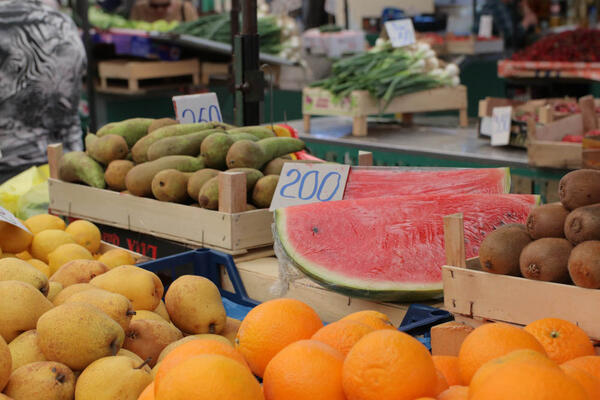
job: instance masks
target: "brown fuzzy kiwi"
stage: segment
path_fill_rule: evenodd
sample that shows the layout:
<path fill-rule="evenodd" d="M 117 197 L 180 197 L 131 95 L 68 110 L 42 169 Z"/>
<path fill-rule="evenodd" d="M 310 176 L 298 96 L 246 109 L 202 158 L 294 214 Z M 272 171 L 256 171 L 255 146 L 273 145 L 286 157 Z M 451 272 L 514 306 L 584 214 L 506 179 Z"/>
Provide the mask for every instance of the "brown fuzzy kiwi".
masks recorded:
<path fill-rule="evenodd" d="M 565 220 L 564 230 L 566 237 L 572 244 L 576 245 L 585 241 L 594 240 L 600 240 L 600 204 L 595 204 L 578 208 L 570 213 Z"/>
<path fill-rule="evenodd" d="M 508 224 L 500 227 L 486 236 L 481 245 L 479 251 L 479 256 L 482 270 L 491 273 L 507 275 L 519 275 L 519 259 L 522 249 L 532 241 L 523 224 Z"/>
<path fill-rule="evenodd" d="M 561 202 L 567 209 L 572 210 L 584 206 L 600 203 L 600 170 L 584 169 L 580 169 L 567 174 L 560 180 L 559 187 L 559 194 Z"/>
<path fill-rule="evenodd" d="M 543 238 L 532 242 L 523 249 L 520 258 L 520 266 L 521 274 L 526 278 L 536 280 L 555 282 L 567 282 L 569 278 L 568 267 L 568 259 L 573 247 L 568 240 L 560 238 Z"/>
<path fill-rule="evenodd" d="M 586 288 L 596 289 L 600 289 L 600 241 L 587 241 L 578 245 L 573 249 L 569 258 L 568 265 L 569 274 L 575 285 Z"/>
<path fill-rule="evenodd" d="M 536 207 L 529 214 L 526 225 L 527 227 L 527 231 L 534 240 L 546 237 L 551 237 L 564 238 L 564 224 L 569 212 L 561 203 L 553 203 Z"/>

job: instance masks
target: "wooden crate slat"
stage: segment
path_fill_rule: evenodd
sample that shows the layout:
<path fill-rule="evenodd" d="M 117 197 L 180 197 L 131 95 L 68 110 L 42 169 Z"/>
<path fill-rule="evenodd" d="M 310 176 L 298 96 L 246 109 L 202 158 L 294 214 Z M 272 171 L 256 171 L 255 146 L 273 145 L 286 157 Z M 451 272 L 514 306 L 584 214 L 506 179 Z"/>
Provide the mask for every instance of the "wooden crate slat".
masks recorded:
<path fill-rule="evenodd" d="M 527 146 L 528 160 L 529 165 L 539 167 L 549 167 L 565 169 L 577 169 L 582 167 L 582 145 L 579 143 L 573 143 L 550 141 L 530 140 Z"/>

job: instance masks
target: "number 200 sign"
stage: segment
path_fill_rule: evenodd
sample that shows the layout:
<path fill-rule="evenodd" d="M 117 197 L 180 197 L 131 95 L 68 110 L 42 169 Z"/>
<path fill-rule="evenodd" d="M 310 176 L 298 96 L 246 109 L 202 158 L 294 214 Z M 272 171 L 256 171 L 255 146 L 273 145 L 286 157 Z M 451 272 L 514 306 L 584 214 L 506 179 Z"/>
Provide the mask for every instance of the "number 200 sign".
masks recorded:
<path fill-rule="evenodd" d="M 173 103 L 177 120 L 181 123 L 221 122 L 222 122 L 222 117 L 217 97 L 215 93 L 207 93 L 205 94 L 178 96 L 173 97 Z"/>
<path fill-rule="evenodd" d="M 385 22 L 385 27 L 393 47 L 397 48 L 407 46 L 415 43 L 415 33 L 413 24 L 411 18 L 389 21 Z"/>
<path fill-rule="evenodd" d="M 329 201 L 342 200 L 344 192 L 350 166 L 344 165 L 319 163 L 311 164 L 304 164 L 289 162 L 284 164 L 271 205 L 270 211 L 289 206 Z"/>

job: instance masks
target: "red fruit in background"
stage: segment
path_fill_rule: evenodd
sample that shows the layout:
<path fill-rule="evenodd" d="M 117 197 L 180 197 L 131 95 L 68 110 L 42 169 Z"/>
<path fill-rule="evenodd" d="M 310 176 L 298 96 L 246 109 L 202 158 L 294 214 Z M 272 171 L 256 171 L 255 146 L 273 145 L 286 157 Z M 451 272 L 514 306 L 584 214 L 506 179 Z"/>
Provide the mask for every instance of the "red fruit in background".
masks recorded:
<path fill-rule="evenodd" d="M 582 143 L 583 139 L 583 135 L 566 135 L 562 138 L 562 142 L 563 142 Z"/>

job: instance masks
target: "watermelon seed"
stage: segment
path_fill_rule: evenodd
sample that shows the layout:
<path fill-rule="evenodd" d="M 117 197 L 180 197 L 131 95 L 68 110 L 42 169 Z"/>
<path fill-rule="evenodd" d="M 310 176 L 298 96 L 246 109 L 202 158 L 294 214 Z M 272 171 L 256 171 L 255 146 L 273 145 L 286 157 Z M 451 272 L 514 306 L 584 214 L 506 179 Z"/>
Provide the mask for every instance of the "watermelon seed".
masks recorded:
<path fill-rule="evenodd" d="M 319 232 L 317 227 L 313 227 L 312 230 L 314 234 L 315 232 L 315 234 Z"/>

